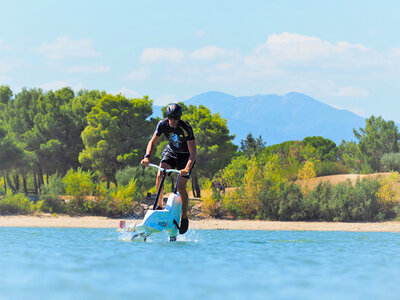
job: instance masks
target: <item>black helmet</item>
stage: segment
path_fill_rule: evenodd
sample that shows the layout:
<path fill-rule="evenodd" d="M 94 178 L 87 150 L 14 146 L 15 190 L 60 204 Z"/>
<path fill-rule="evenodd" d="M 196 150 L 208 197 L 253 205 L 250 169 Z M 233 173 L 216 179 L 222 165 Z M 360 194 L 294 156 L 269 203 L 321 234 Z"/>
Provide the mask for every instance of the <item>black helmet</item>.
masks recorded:
<path fill-rule="evenodd" d="M 175 119 L 179 119 L 182 115 L 182 108 L 179 104 L 175 103 L 173 103 L 169 105 L 168 106 L 166 109 L 166 116 L 169 118 Z"/>

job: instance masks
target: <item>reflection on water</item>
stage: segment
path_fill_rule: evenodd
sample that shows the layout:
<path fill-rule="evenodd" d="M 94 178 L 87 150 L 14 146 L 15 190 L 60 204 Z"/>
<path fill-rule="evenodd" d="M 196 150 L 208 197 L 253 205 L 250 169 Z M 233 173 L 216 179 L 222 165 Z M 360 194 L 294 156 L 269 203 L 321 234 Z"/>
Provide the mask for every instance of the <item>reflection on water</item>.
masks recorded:
<path fill-rule="evenodd" d="M 179 237 L 177 242 L 169 242 L 166 234 L 153 235 L 146 241 L 130 241 L 130 234 L 119 233 L 111 229 L 24 228 L 0 228 L 0 299 L 109 299 L 124 298 L 134 299 L 293 299 L 347 299 L 362 298 L 397 299 L 400 294 L 400 287 L 397 282 L 400 274 L 400 234 L 396 233 L 262 231 L 191 230 L 185 235 Z"/>

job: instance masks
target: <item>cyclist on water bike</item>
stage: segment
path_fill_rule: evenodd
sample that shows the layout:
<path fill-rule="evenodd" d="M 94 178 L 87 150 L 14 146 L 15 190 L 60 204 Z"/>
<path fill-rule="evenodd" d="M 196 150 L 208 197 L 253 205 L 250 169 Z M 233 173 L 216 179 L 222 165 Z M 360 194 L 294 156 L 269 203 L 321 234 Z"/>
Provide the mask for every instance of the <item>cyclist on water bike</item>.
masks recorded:
<path fill-rule="evenodd" d="M 196 153 L 196 143 L 192 128 L 188 122 L 181 120 L 182 112 L 182 108 L 179 104 L 173 103 L 166 108 L 166 118 L 159 122 L 154 133 L 147 146 L 144 158 L 141 162 L 142 165 L 148 167 L 150 160 L 150 155 L 162 134 L 166 136 L 168 140 L 168 144 L 162 153 L 162 158 L 159 166 L 164 169 L 176 169 L 180 170 L 178 186 L 178 191 L 182 201 L 182 212 L 179 233 L 184 234 L 188 229 L 189 223 L 187 214 L 188 206 L 188 194 L 186 188 L 187 181 L 190 179 L 189 175 L 195 163 Z M 161 192 L 156 209 L 163 209 L 163 193 Z M 163 175 L 159 170 L 156 181 L 157 190 Z"/>

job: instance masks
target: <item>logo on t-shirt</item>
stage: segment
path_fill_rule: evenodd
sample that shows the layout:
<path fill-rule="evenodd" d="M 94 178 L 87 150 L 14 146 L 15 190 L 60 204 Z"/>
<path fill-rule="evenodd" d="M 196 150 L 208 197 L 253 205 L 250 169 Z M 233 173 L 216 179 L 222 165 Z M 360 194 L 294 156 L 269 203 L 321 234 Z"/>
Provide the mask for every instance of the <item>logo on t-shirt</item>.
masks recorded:
<path fill-rule="evenodd" d="M 188 135 L 188 133 L 184 128 L 180 127 L 182 130 L 184 134 L 183 136 L 186 138 Z"/>
<path fill-rule="evenodd" d="M 179 136 L 176 134 L 172 134 L 171 136 L 170 134 L 169 140 L 171 141 L 175 148 L 179 148 L 181 142 L 179 140 Z"/>

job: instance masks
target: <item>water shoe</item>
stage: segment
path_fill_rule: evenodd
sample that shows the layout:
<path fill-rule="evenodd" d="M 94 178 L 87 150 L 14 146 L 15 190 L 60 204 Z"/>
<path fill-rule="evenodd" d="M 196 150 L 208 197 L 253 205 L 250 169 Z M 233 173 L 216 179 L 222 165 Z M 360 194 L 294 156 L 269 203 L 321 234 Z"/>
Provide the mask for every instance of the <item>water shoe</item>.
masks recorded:
<path fill-rule="evenodd" d="M 181 225 L 180 223 L 179 233 L 182 234 L 186 233 L 188 229 L 189 225 L 189 221 L 186 217 L 186 219 L 181 219 Z"/>
<path fill-rule="evenodd" d="M 162 207 L 158 205 L 157 204 L 156 210 L 163 210 L 163 207 Z"/>

